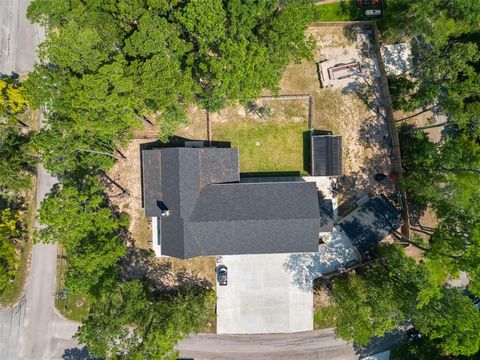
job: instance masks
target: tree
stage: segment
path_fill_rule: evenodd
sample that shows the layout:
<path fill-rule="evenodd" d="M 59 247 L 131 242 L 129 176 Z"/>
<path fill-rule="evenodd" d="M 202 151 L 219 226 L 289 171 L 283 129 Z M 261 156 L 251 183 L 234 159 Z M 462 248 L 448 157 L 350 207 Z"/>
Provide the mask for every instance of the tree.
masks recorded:
<path fill-rule="evenodd" d="M 394 107 L 406 111 L 413 111 L 418 108 L 427 109 L 435 108 L 449 117 L 449 120 L 465 126 L 477 116 L 470 111 L 472 104 L 477 104 L 480 92 L 480 77 L 478 65 L 480 61 L 478 33 L 480 29 L 478 19 L 480 7 L 477 2 L 462 0 L 457 1 L 437 0 L 427 2 L 420 0 L 399 0 L 390 4 L 381 25 L 383 39 L 387 41 L 407 41 L 411 43 L 414 57 L 414 65 L 409 71 L 410 75 L 405 73 L 389 79 L 392 93 Z"/>
<path fill-rule="evenodd" d="M 18 213 L 13 211 L 9 207 L 0 211 L 0 294 L 5 290 L 16 275 L 16 270 L 18 262 L 15 246 L 15 242 L 20 236 L 21 232 L 18 223 L 19 218 Z"/>
<path fill-rule="evenodd" d="M 480 273 L 478 267 L 480 260 L 478 249 L 480 245 L 480 175 L 477 171 L 480 167 L 480 146 L 478 142 L 468 137 L 465 133 L 455 137 L 446 138 L 443 142 L 435 144 L 428 140 L 427 136 L 421 132 L 415 132 L 402 137 L 401 143 L 405 173 L 404 181 L 407 190 L 410 207 L 417 222 L 427 207 L 431 208 L 436 214 L 438 226 L 425 232 L 429 239 L 420 246 L 426 251 L 425 257 L 440 262 L 454 278 L 460 271 L 466 271 L 471 279 L 469 287 L 475 294 L 480 295 L 479 286 Z"/>
<path fill-rule="evenodd" d="M 414 260 L 406 256 L 402 248 L 394 245 L 387 245 L 378 249 L 379 261 L 360 269 L 357 273 L 334 279 L 331 289 L 340 309 L 337 319 L 337 335 L 347 340 L 352 340 L 359 345 L 366 345 L 372 336 L 379 336 L 399 326 L 402 322 L 409 321 L 423 334 L 435 342 L 444 354 L 469 355 L 476 353 L 480 347 L 480 340 L 476 333 L 476 327 L 480 319 L 480 314 L 469 298 L 465 297 L 456 289 L 446 288 L 445 283 L 448 272 L 439 262 L 427 260 L 417 265 Z"/>
<path fill-rule="evenodd" d="M 47 39 L 40 47 L 41 64 L 36 66 L 25 86 L 25 93 L 33 106 L 45 105 L 50 130 L 57 136 L 68 131 L 68 139 L 84 138 L 93 144 L 98 136 L 109 144 L 123 144 L 128 141 L 134 128 L 141 125 L 139 118 L 148 115 L 157 116 L 163 138 L 167 138 L 186 120 L 185 107 L 195 101 L 209 111 L 216 111 L 235 101 L 246 101 L 257 97 L 264 88 L 276 90 L 284 68 L 292 59 L 297 60 L 311 56 L 312 42 L 305 39 L 304 31 L 308 22 L 313 1 L 286 1 L 270 0 L 256 3 L 237 0 L 225 2 L 217 0 L 199 1 L 108 1 L 100 3 L 93 1 L 65 3 L 58 1 L 34 0 L 28 10 L 28 17 L 47 26 Z M 41 142 L 41 153 L 50 155 L 58 160 L 64 158 L 56 141 L 51 145 L 47 141 Z M 94 151 L 105 151 L 94 147 Z"/>
<path fill-rule="evenodd" d="M 26 100 L 23 94 L 23 89 L 21 85 L 15 80 L 11 78 L 0 78 L 0 115 L 13 115 L 19 113 L 25 109 L 26 105 Z"/>
<path fill-rule="evenodd" d="M 89 317 L 79 329 L 76 338 L 82 343 L 87 345 L 92 355 L 104 358 L 113 359 L 176 359 L 179 353 L 173 348 L 177 342 L 193 331 L 198 331 L 203 323 L 206 307 L 213 295 L 210 291 L 199 288 L 186 288 L 174 293 L 154 296 L 148 287 L 138 281 L 134 280 L 118 284 L 102 292 L 92 305 Z"/>
<path fill-rule="evenodd" d="M 30 185 L 31 180 L 31 176 L 35 171 L 35 158 L 31 146 L 31 134 L 23 134 L 16 129 L 10 127 L 2 128 L 0 124 L 0 190 L 11 192 L 16 192 L 20 190 L 25 189 Z"/>
<path fill-rule="evenodd" d="M 122 240 L 122 235 L 125 231 L 127 220 L 124 215 L 116 214 L 110 207 L 96 176 L 86 176 L 75 181 L 66 179 L 61 186 L 56 185 L 42 203 L 39 214 L 39 221 L 46 226 L 38 231 L 37 240 L 48 243 L 57 241 L 65 250 L 68 264 L 65 282 L 67 288 L 77 293 L 92 293 L 101 286 L 105 276 L 117 274 L 117 263 L 124 253 L 125 249 Z"/>

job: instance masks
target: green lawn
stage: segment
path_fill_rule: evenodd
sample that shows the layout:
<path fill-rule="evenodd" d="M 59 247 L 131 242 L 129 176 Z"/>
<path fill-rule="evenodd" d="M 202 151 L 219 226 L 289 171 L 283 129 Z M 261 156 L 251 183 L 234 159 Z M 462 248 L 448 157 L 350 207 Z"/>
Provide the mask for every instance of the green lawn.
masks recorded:
<path fill-rule="evenodd" d="M 89 311 L 89 300 L 88 296 L 84 295 L 74 294 L 70 293 L 66 295 L 66 299 L 56 299 L 55 305 L 57 309 L 65 318 L 76 321 L 81 321 L 86 319 L 88 315 Z"/>
<path fill-rule="evenodd" d="M 56 298 L 55 305 L 60 314 L 66 318 L 75 321 L 81 321 L 87 318 L 89 311 L 89 307 L 91 299 L 87 294 L 78 294 L 67 292 L 65 299 Z M 62 288 L 64 288 L 63 280 L 67 265 L 64 256 L 64 250 L 60 249 L 57 259 L 57 292 L 60 292 Z"/>
<path fill-rule="evenodd" d="M 356 0 L 347 0 L 339 2 L 317 5 L 315 9 L 314 21 L 323 22 L 346 21 L 375 20 L 378 18 L 369 18 L 365 16 L 365 11 L 369 9 L 378 9 L 382 10 L 382 7 L 379 5 L 372 5 L 364 6 L 361 8 L 357 6 Z"/>
<path fill-rule="evenodd" d="M 358 8 L 355 0 L 350 0 L 334 3 L 323 4 L 316 6 L 315 21 L 323 22 L 334 21 L 348 21 L 363 20 L 362 11 Z"/>
<path fill-rule="evenodd" d="M 339 310 L 335 304 L 330 306 L 324 307 L 320 309 L 314 309 L 314 328 L 317 329 L 331 328 L 336 326 L 336 315 Z"/>
<path fill-rule="evenodd" d="M 213 135 L 213 140 L 230 141 L 232 148 L 239 148 L 240 166 L 241 173 L 258 172 L 286 172 L 295 171 L 304 174 L 304 157 L 303 159 L 304 148 L 303 133 L 309 129 L 306 121 L 295 122 L 291 121 L 257 120 L 235 120 L 222 123 L 216 123 L 212 125 Z"/>

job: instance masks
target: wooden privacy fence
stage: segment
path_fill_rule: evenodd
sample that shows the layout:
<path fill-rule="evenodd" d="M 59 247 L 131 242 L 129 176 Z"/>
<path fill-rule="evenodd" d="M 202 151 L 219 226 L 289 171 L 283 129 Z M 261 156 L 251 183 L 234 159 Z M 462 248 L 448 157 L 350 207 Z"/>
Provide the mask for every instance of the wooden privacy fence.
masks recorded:
<path fill-rule="evenodd" d="M 389 87 L 382 55 L 380 49 L 380 38 L 378 28 L 376 21 L 351 21 L 347 22 L 321 22 L 310 24 L 309 27 L 317 28 L 334 26 L 341 27 L 346 27 L 368 25 L 373 28 L 374 42 L 373 46 L 377 59 L 380 72 L 380 86 L 384 101 L 386 112 L 386 120 L 392 141 L 392 170 L 398 174 L 398 180 L 396 184 L 396 188 L 400 196 L 400 203 L 403 223 L 402 230 L 402 235 L 408 239 L 410 238 L 410 226 L 408 205 L 406 192 L 402 182 L 403 174 L 399 137 L 394 117 Z"/>

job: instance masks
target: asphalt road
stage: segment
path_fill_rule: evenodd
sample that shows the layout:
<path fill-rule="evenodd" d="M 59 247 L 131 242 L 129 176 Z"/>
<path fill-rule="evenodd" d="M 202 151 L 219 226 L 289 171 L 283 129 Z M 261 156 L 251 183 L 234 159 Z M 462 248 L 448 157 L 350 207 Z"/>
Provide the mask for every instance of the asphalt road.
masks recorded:
<path fill-rule="evenodd" d="M 0 359 L 5 360 L 16 360 L 19 348 L 20 332 L 23 324 L 25 312 L 25 298 L 23 297 L 14 308 L 6 309 L 0 309 Z"/>
<path fill-rule="evenodd" d="M 54 296 L 55 292 L 57 245 L 35 244 L 32 250 L 30 272 L 22 299 L 16 306 L 10 309 L 0 309 L 0 360 L 34 360 L 72 358 L 87 359 L 81 356 L 84 352 L 72 338 L 79 324 L 64 319 L 56 313 L 54 306 Z M 37 61 L 36 52 L 37 47 L 44 37 L 42 29 L 28 22 L 26 18 L 26 11 L 30 0 L 0 0 L 0 74 L 10 74 L 14 72 L 20 74 L 27 73 L 32 70 L 33 64 Z M 37 188 L 37 209 L 56 180 L 47 173 L 41 165 L 38 169 Z"/>
<path fill-rule="evenodd" d="M 19 359 L 26 360 L 61 359 L 65 350 L 71 348 L 77 348 L 78 344 L 72 339 L 79 324 L 64 319 L 56 313 L 54 305 L 56 286 L 56 272 L 57 246 L 49 244 L 37 244 L 33 246 L 30 273 L 26 287 L 26 309 L 24 323 L 21 333 Z M 39 164 L 37 182 L 37 209 L 43 199 L 57 180 L 45 171 L 44 167 Z"/>
<path fill-rule="evenodd" d="M 245 359 L 268 360 L 272 359 L 333 360 L 349 360 L 358 358 L 352 346 L 344 341 L 336 339 L 332 329 L 286 334 L 242 335 L 227 335 L 199 334 L 190 336 L 187 340 L 179 343 L 178 348 L 183 359 L 210 359 L 215 360 L 224 359 L 235 360 Z"/>
<path fill-rule="evenodd" d="M 26 10 L 30 0 L 0 0 L 0 74 L 8 74 L 15 72 L 19 74 L 31 71 L 34 63 L 37 59 L 36 54 L 37 43 L 41 42 L 44 36 L 42 29 L 35 25 L 30 23 L 26 18 Z"/>

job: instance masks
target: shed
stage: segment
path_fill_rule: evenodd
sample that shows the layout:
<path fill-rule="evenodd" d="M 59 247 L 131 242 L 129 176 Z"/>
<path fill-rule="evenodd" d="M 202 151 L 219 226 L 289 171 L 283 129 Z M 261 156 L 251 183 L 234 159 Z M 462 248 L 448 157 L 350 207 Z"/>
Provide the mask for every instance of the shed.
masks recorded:
<path fill-rule="evenodd" d="M 311 166 L 310 168 L 312 176 L 339 176 L 343 175 L 342 158 L 342 137 L 337 135 L 327 134 L 316 134 L 312 131 L 311 140 Z"/>
<path fill-rule="evenodd" d="M 367 252 L 388 236 L 394 233 L 403 223 L 400 211 L 383 195 L 379 195 L 372 198 L 341 220 L 338 225 L 345 234 L 349 237 L 353 244 L 363 254 Z"/>

